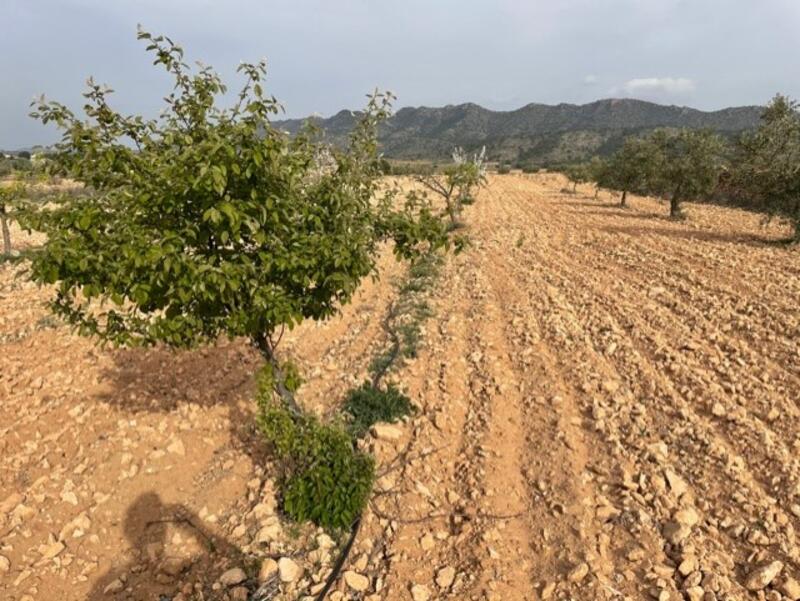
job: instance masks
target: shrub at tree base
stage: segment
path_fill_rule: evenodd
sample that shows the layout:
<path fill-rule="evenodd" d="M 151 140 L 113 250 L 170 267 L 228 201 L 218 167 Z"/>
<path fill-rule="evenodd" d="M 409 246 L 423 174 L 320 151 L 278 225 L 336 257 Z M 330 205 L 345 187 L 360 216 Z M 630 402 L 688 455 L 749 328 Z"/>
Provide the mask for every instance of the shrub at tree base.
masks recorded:
<path fill-rule="evenodd" d="M 287 515 L 298 521 L 310 521 L 329 530 L 347 529 L 360 516 L 368 500 L 373 483 L 375 467 L 373 458 L 355 448 L 353 438 L 343 423 L 323 424 L 316 417 L 305 414 L 295 414 L 273 399 L 271 380 L 273 375 L 268 365 L 262 373 L 260 380 L 258 425 L 280 461 L 282 472 L 281 484 L 282 506 Z"/>
<path fill-rule="evenodd" d="M 384 390 L 375 387 L 369 382 L 365 382 L 361 387 L 351 390 L 344 403 L 343 410 L 349 419 L 348 426 L 351 433 L 357 438 L 367 433 L 374 424 L 380 422 L 393 422 L 412 413 L 415 409 L 409 398 L 395 387 L 390 385 Z"/>

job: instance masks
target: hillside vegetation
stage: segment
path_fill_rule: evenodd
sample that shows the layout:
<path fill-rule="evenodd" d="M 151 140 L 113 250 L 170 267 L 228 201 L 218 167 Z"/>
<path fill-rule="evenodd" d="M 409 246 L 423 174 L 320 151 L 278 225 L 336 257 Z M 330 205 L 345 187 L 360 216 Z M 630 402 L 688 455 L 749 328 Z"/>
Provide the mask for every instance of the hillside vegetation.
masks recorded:
<path fill-rule="evenodd" d="M 522 167 L 532 167 L 585 160 L 596 154 L 607 155 L 619 148 L 626 136 L 662 127 L 677 128 L 710 128 L 724 135 L 731 135 L 757 126 L 762 108 L 754 106 L 730 108 L 712 112 L 706 112 L 686 107 L 666 106 L 633 99 L 606 99 L 584 105 L 564 104 L 554 105 L 530 104 L 513 111 L 493 111 L 471 103 L 435 108 L 421 107 L 401 109 L 381 126 L 379 139 L 386 156 L 397 159 L 424 159 L 438 161 L 446 160 L 456 145 L 474 151 L 485 145 L 491 159 Z M 338 145 L 344 144 L 359 116 L 357 112 L 344 110 L 329 118 L 311 118 L 310 121 L 322 129 L 329 140 Z M 293 133 L 299 132 L 307 119 L 292 119 L 276 122 L 276 126 Z"/>

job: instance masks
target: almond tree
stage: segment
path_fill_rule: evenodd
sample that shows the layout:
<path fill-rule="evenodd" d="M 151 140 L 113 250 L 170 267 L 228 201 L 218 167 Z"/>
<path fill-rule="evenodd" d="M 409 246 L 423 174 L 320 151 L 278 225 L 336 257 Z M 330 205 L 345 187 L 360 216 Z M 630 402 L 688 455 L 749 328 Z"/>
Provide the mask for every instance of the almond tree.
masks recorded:
<path fill-rule="evenodd" d="M 377 252 L 382 241 L 391 240 L 398 258 L 407 258 L 447 243 L 445 224 L 424 204 L 398 206 L 391 193 L 381 193 L 376 127 L 390 113 L 390 95 L 373 94 L 345 149 L 323 149 L 305 133 L 292 138 L 270 125 L 270 117 L 280 109 L 276 100 L 264 91 L 265 62 L 239 65 L 245 82 L 231 107 L 221 108 L 216 99 L 227 91 L 219 76 L 207 66 L 192 70 L 183 62 L 183 50 L 168 38 L 140 31 L 138 36 L 176 84 L 160 119 L 121 115 L 110 105 L 111 90 L 89 81 L 83 119 L 58 102 L 38 101 L 33 116 L 45 123 L 54 123 L 64 132 L 55 163 L 63 174 L 85 185 L 77 196 L 36 214 L 33 226 L 47 233 L 47 244 L 32 260 L 31 275 L 36 282 L 54 285 L 53 311 L 82 333 L 125 346 L 164 344 L 182 348 L 214 340 L 221 335 L 248 337 L 272 368 L 275 388 L 286 406 L 298 413 L 284 367 L 277 361 L 276 348 L 282 332 L 306 319 L 323 320 L 350 301 L 363 278 L 375 273 Z"/>
<path fill-rule="evenodd" d="M 474 203 L 476 190 L 486 183 L 486 170 L 485 147 L 478 153 L 470 157 L 458 146 L 452 153 L 453 163 L 445 167 L 442 174 L 428 174 L 416 175 L 414 179 L 426 189 L 434 193 L 443 199 L 445 203 L 445 209 L 450 221 L 451 226 L 456 226 L 459 222 L 463 206 Z"/>

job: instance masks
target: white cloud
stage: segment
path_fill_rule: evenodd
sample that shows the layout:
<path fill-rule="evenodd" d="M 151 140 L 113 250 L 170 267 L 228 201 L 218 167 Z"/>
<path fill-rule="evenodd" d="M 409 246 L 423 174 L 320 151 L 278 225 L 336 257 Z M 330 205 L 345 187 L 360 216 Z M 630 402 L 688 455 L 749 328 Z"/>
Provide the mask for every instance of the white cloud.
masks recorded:
<path fill-rule="evenodd" d="M 641 78 L 631 79 L 622 86 L 621 91 L 628 95 L 683 95 L 691 93 L 695 90 L 695 84 L 693 80 L 687 78 L 657 77 L 650 78 Z"/>
<path fill-rule="evenodd" d="M 584 85 L 590 86 L 595 85 L 598 83 L 598 78 L 596 75 L 590 74 L 585 77 L 583 81 Z"/>

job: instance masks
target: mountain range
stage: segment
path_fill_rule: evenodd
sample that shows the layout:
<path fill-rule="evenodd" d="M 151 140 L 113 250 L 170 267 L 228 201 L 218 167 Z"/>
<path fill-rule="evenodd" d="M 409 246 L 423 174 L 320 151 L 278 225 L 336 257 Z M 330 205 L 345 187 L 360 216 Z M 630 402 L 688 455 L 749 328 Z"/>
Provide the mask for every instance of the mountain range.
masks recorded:
<path fill-rule="evenodd" d="M 549 105 L 532 103 L 512 111 L 495 111 L 470 103 L 433 108 L 427 107 L 408 107 L 400 109 L 380 127 L 379 136 L 382 152 L 389 159 L 438 161 L 447 160 L 456 145 L 471 151 L 485 145 L 490 159 L 519 167 L 535 167 L 586 160 L 594 155 L 608 155 L 620 146 L 626 136 L 644 133 L 655 128 L 710 128 L 727 137 L 732 137 L 757 125 L 763 108 L 756 106 L 733 107 L 715 111 L 703 111 L 687 107 L 662 105 L 635 99 L 605 99 L 582 105 L 568 104 Z M 359 116 L 358 112 L 343 110 L 328 118 L 317 117 L 276 121 L 275 125 L 294 134 L 308 121 L 314 123 L 331 143 L 343 145 Z"/>

